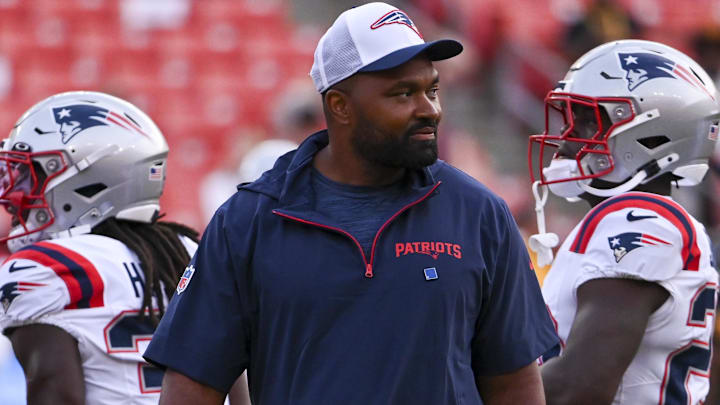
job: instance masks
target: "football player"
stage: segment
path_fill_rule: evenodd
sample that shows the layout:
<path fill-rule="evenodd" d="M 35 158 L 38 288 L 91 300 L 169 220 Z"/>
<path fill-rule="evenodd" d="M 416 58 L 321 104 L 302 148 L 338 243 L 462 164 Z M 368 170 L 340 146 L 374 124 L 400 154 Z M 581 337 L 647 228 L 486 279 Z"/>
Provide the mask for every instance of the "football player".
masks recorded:
<path fill-rule="evenodd" d="M 159 221 L 159 202 L 166 176 L 168 146 L 161 132 L 149 117 L 130 103 L 106 94 L 91 92 L 69 92 L 47 98 L 29 109 L 17 122 L 0 149 L 0 203 L 12 217 L 12 228 L 3 240 L 12 253 L 0 269 L 0 330 L 10 338 L 15 353 L 26 374 L 28 404 L 155 404 L 158 400 L 163 372 L 144 362 L 141 356 L 196 245 L 197 232 L 181 224 Z"/>
<path fill-rule="evenodd" d="M 572 201 L 585 200 L 593 207 L 565 239 L 543 284 L 543 294 L 563 343 L 560 350 L 543 356 L 542 375 L 548 404 L 700 404 L 707 394 L 718 277 L 714 266 L 710 241 L 703 226 L 671 197 L 671 188 L 697 185 L 705 175 L 717 138 L 720 109 L 716 88 L 704 69 L 683 53 L 660 43 L 636 40 L 620 40 L 597 46 L 574 63 L 563 80 L 546 97 L 546 128 L 543 134 L 530 136 L 530 165 L 536 191 L 547 186 L 552 193 Z M 553 244 L 547 233 L 534 239 L 536 250 L 547 253 Z"/>

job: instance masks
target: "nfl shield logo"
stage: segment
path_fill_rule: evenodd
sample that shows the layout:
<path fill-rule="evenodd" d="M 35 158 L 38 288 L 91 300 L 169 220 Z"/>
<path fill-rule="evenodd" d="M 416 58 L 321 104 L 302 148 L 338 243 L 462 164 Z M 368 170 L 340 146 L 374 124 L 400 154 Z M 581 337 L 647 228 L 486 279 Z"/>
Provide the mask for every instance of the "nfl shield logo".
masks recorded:
<path fill-rule="evenodd" d="M 185 270 L 180 280 L 179 281 L 177 288 L 177 294 L 181 294 L 187 287 L 195 271 L 195 269 L 193 265 L 189 265 Z"/>

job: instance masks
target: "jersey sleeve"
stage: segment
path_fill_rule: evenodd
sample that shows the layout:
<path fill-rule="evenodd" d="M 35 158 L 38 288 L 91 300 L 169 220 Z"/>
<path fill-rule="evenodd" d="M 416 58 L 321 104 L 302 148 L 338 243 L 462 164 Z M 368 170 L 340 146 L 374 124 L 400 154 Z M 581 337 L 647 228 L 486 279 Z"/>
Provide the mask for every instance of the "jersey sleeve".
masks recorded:
<path fill-rule="evenodd" d="M 238 240 L 232 241 L 228 238 L 229 229 L 239 225 L 226 226 L 225 210 L 220 209 L 207 226 L 196 252 L 181 278 L 171 302 L 143 356 L 149 361 L 163 368 L 169 367 L 197 381 L 210 386 L 221 392 L 227 392 L 233 383 L 248 365 L 248 325 L 245 314 L 246 304 L 246 294 L 240 294 L 247 284 L 240 281 L 238 274 L 246 267 L 241 252 L 246 251 Z"/>
<path fill-rule="evenodd" d="M 580 264 L 582 276 L 578 278 L 576 287 L 589 280 L 599 278 L 626 278 L 656 282 L 661 282 L 669 279 L 685 268 L 692 265 L 691 255 L 694 230 L 684 232 L 681 227 L 651 210 L 634 208 L 616 211 L 601 218 L 594 227 L 581 226 L 578 233 L 587 232 L 587 235 L 579 235 L 570 247 L 571 251 L 585 248 Z"/>
<path fill-rule="evenodd" d="M 0 332 L 5 333 L 7 329 L 33 323 L 53 323 L 47 318 L 52 314 L 60 312 L 71 303 L 70 295 L 65 281 L 50 267 L 28 259 L 22 258 L 22 251 L 9 257 L 0 269 Z"/>
<path fill-rule="evenodd" d="M 188 237 L 183 235 L 179 235 L 179 238 L 181 242 L 186 249 L 190 257 L 194 256 L 197 250 L 198 246 L 198 244 Z"/>
<path fill-rule="evenodd" d="M 498 214 L 499 219 L 494 226 L 486 226 L 487 240 L 493 241 L 481 247 L 486 257 L 487 287 L 482 290 L 482 312 L 477 323 L 472 350 L 472 363 L 474 372 L 479 375 L 494 375 L 512 372 L 537 360 L 541 355 L 559 344 L 559 340 L 543 300 L 537 278 L 534 273 L 526 247 L 514 221 L 506 206 L 502 203 L 502 210 Z M 496 235 L 494 240 L 490 235 Z"/>

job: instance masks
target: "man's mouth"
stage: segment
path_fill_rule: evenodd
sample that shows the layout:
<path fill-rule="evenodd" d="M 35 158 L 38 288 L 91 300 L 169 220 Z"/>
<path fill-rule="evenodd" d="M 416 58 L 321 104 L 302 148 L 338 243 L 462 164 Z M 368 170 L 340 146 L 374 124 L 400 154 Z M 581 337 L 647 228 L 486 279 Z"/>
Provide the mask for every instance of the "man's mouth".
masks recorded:
<path fill-rule="evenodd" d="M 421 141 L 425 141 L 434 140 L 436 137 L 436 127 L 424 127 L 413 131 L 412 130 L 410 138 L 414 140 Z"/>

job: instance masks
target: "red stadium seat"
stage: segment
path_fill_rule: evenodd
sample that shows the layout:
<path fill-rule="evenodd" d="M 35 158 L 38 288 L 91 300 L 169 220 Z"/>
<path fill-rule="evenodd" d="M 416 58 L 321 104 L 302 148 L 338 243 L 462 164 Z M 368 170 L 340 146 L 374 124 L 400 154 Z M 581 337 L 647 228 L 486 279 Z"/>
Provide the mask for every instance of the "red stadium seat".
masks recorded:
<path fill-rule="evenodd" d="M 0 54 L 10 57 L 14 79 L 10 95 L 0 102 L 0 133 L 7 132 L 19 115 L 36 102 L 56 92 L 81 89 L 105 91 L 135 103 L 152 117 L 166 136 L 171 147 L 167 191 L 163 198 L 164 210 L 172 217 L 201 227 L 197 198 L 187 190 L 195 190 L 209 170 L 229 152 L 229 141 L 239 128 L 257 127 L 270 133 L 273 127 L 271 115 L 284 95 L 287 84 L 295 80 L 307 80 L 313 57 L 313 52 L 322 30 L 299 30 L 288 17 L 285 0 L 212 0 L 192 1 L 190 17 L 176 28 L 130 30 L 122 24 L 118 0 L 0 0 Z"/>

